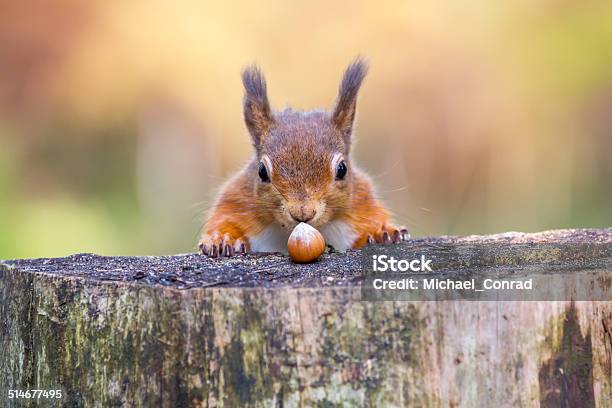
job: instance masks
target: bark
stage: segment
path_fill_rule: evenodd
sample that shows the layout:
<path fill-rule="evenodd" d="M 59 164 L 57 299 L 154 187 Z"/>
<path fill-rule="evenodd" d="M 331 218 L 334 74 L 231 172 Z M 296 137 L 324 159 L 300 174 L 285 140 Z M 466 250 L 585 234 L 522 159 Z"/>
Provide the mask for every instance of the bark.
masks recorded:
<path fill-rule="evenodd" d="M 295 265 L 281 255 L 262 255 L 212 260 L 193 254 L 162 257 L 106 257 L 84 254 L 64 258 L 0 261 L 0 406 L 38 406 L 38 401 L 7 400 L 7 389 L 63 389 L 63 399 L 43 401 L 49 406 L 212 406 L 318 406 L 322 407 L 347 406 L 612 406 L 612 301 L 479 302 L 475 301 L 415 302 L 369 302 L 361 300 L 361 252 L 327 253 L 313 265 Z M 454 274 L 470 268 L 475 274 L 527 270 L 573 275 L 587 271 L 608 289 L 612 284 L 612 229 L 552 231 L 548 233 L 418 239 L 401 244 L 402 251 L 435 255 L 441 273 Z"/>

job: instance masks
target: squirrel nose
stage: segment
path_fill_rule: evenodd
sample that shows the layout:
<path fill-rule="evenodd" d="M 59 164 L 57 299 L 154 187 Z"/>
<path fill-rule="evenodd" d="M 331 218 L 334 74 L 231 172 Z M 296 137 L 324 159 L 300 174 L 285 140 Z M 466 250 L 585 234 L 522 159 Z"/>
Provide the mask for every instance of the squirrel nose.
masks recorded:
<path fill-rule="evenodd" d="M 314 218 L 314 214 L 311 216 L 296 216 L 292 215 L 292 218 L 297 221 L 300 222 L 305 222 L 305 223 L 309 221 L 313 218 Z"/>
<path fill-rule="evenodd" d="M 290 212 L 290 213 L 293 219 L 299 222 L 307 222 L 313 219 L 316 214 L 316 212 L 314 208 L 307 208 L 303 206 L 301 206 L 298 211 L 292 212 L 294 211 Z"/>

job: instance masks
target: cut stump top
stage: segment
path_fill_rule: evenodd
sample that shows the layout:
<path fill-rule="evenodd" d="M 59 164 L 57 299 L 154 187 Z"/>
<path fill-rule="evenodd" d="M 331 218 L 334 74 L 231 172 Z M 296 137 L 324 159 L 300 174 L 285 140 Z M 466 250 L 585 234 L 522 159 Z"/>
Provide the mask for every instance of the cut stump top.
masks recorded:
<path fill-rule="evenodd" d="M 212 259 L 196 254 L 186 254 L 170 256 L 123 256 L 113 257 L 90 254 L 78 254 L 60 258 L 46 258 L 0 261 L 0 269 L 62 277 L 84 279 L 90 282 L 118 282 L 142 285 L 160 285 L 182 290 L 194 288 L 221 287 L 339 287 L 356 285 L 362 278 L 362 262 L 368 261 L 363 251 L 356 250 L 343 253 L 326 252 L 317 263 L 302 265 L 293 263 L 288 256 L 277 254 L 252 254 L 216 259 Z M 491 235 L 456 237 L 415 238 L 397 245 L 397 250 L 406 258 L 423 255 L 435 260 L 436 271 L 452 275 L 468 268 L 476 273 L 510 268 L 516 270 L 537 267 L 552 271 L 564 271 L 603 268 L 610 268 L 612 264 L 612 228 L 594 229 L 556 230 L 537 233 L 519 233 L 513 232 Z"/>

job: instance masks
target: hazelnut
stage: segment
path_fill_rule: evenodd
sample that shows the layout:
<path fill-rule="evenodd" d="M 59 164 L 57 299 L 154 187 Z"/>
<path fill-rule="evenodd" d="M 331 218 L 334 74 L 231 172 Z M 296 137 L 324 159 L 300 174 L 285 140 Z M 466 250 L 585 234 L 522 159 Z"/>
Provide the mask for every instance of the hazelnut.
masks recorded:
<path fill-rule="evenodd" d="M 325 242 L 323 236 L 319 231 L 308 224 L 304 223 L 299 223 L 292 232 L 289 238 L 287 246 L 290 255 L 294 262 L 299 263 L 308 263 L 318 259 L 325 249 Z"/>

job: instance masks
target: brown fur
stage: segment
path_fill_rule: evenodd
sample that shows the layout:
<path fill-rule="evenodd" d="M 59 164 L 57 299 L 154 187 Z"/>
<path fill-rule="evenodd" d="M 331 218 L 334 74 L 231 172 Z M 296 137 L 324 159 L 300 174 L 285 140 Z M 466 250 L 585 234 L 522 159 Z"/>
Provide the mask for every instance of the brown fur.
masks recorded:
<path fill-rule="evenodd" d="M 356 60 L 344 74 L 335 108 L 331 114 L 323 111 L 299 112 L 288 109 L 272 114 L 268 101 L 265 80 L 257 67 L 248 68 L 242 73 L 245 88 L 244 109 L 245 121 L 255 148 L 255 153 L 249 164 L 225 185 L 204 228 L 200 247 L 204 253 L 214 256 L 249 250 L 249 238 L 257 235 L 267 226 L 275 223 L 290 231 L 298 223 L 297 218 L 315 216 L 308 222 L 316 228 L 335 219 L 349 223 L 358 235 L 353 247 L 358 248 L 371 241 L 382 242 L 399 241 L 402 231 L 389 224 L 389 212 L 375 199 L 371 181 L 352 164 L 349 156 L 353 122 L 355 117 L 357 93 L 367 70 L 364 61 Z M 348 169 L 344 180 L 336 180 L 336 168 L 332 168 L 332 160 L 336 154 L 341 154 Z M 271 182 L 262 182 L 258 175 L 259 163 L 265 163 Z"/>

